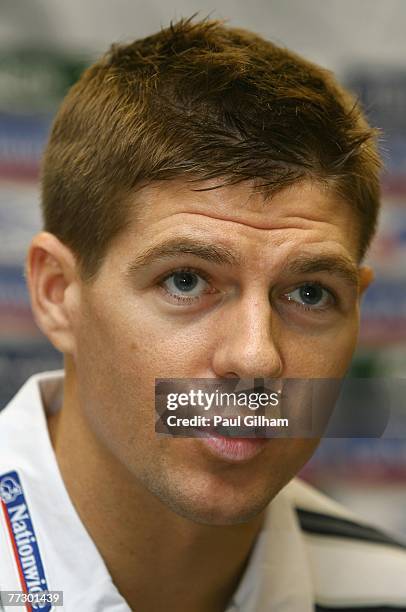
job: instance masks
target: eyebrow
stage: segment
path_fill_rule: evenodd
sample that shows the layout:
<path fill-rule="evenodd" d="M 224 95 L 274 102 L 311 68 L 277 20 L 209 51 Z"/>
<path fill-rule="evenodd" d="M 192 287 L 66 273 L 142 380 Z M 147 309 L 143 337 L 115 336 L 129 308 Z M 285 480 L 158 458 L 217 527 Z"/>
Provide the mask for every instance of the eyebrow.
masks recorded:
<path fill-rule="evenodd" d="M 349 259 L 339 254 L 325 254 L 317 255 L 303 254 L 298 256 L 293 260 L 287 263 L 285 270 L 293 274 L 309 274 L 317 272 L 328 272 L 343 279 L 349 285 L 353 287 L 358 287 L 359 283 L 358 267 Z"/>
<path fill-rule="evenodd" d="M 241 256 L 231 250 L 219 245 L 215 245 L 204 242 L 197 239 L 184 237 L 185 238 L 173 238 L 146 250 L 134 259 L 128 266 L 127 271 L 130 275 L 140 269 L 158 261 L 160 261 L 184 254 L 188 255 L 192 255 L 212 263 L 231 266 L 241 264 L 242 260 Z"/>
<path fill-rule="evenodd" d="M 178 237 L 169 239 L 144 251 L 139 255 L 128 265 L 126 273 L 131 276 L 141 269 L 151 264 L 184 254 L 193 256 L 215 264 L 231 266 L 241 265 L 245 260 L 240 254 L 220 245 L 209 244 L 198 239 L 185 237 Z M 302 253 L 291 260 L 284 266 L 284 271 L 290 274 L 304 275 L 319 272 L 328 272 L 343 279 L 349 286 L 358 287 L 359 281 L 357 266 L 349 259 L 342 255 L 333 253 L 319 254 Z"/>

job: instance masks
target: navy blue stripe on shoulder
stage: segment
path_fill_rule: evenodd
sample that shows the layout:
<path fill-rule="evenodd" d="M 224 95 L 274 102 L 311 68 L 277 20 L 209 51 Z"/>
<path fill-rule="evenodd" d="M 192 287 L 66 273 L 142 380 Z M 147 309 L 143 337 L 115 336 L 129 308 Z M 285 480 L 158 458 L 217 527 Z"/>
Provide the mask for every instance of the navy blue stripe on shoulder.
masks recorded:
<path fill-rule="evenodd" d="M 380 606 L 372 606 L 343 607 L 329 607 L 321 606 L 316 604 L 315 608 L 315 612 L 406 612 L 406 607 Z"/>
<path fill-rule="evenodd" d="M 296 508 L 297 513 L 300 525 L 303 531 L 314 534 L 328 536 L 351 539 L 392 546 L 406 550 L 406 543 L 397 540 L 393 537 L 380 530 L 373 527 L 366 526 L 350 520 L 335 516 L 306 510 L 300 508 Z"/>

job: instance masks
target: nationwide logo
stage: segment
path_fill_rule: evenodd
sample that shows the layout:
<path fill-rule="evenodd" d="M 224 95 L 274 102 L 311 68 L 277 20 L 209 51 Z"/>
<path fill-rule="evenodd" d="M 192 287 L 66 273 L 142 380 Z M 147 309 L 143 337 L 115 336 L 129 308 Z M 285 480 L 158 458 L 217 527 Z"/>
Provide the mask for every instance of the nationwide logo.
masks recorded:
<path fill-rule="evenodd" d="M 6 503 L 10 503 L 14 501 L 22 492 L 22 490 L 13 477 L 3 477 L 0 481 L 0 498 Z"/>
<path fill-rule="evenodd" d="M 20 479 L 16 471 L 12 471 L 0 476 L 0 503 L 5 519 L 20 579 L 22 591 L 28 594 L 38 594 L 48 590 L 48 586 L 33 524 Z M 50 612 L 53 604 L 46 602 L 27 604 L 27 610 L 42 610 L 42 612 Z"/>

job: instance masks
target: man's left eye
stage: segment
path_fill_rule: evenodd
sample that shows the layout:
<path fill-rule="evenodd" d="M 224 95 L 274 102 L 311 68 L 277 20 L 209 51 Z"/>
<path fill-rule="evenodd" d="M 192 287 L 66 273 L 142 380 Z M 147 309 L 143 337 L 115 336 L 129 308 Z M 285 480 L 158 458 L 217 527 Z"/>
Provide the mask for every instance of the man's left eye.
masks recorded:
<path fill-rule="evenodd" d="M 294 290 L 285 295 L 289 301 L 293 301 L 303 308 L 309 310 L 320 310 L 325 309 L 332 305 L 335 301 L 334 297 L 330 291 L 318 284 L 314 283 L 307 283 Z"/>
<path fill-rule="evenodd" d="M 190 298 L 197 297 L 206 291 L 209 285 L 200 275 L 194 272 L 185 270 L 181 270 L 172 273 L 162 281 L 162 285 L 168 293 L 175 296 L 190 297 Z"/>

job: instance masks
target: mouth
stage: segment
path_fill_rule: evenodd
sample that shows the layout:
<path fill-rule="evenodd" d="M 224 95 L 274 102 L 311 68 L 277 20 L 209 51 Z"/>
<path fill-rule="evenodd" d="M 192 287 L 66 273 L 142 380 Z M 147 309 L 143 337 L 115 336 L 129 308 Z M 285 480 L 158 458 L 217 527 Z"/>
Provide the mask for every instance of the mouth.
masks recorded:
<path fill-rule="evenodd" d="M 205 435 L 200 438 L 202 444 L 212 456 L 227 462 L 234 463 L 241 463 L 249 461 L 260 454 L 270 441 L 269 438 L 247 437 L 240 438 L 222 434 L 214 428 L 205 429 Z"/>

